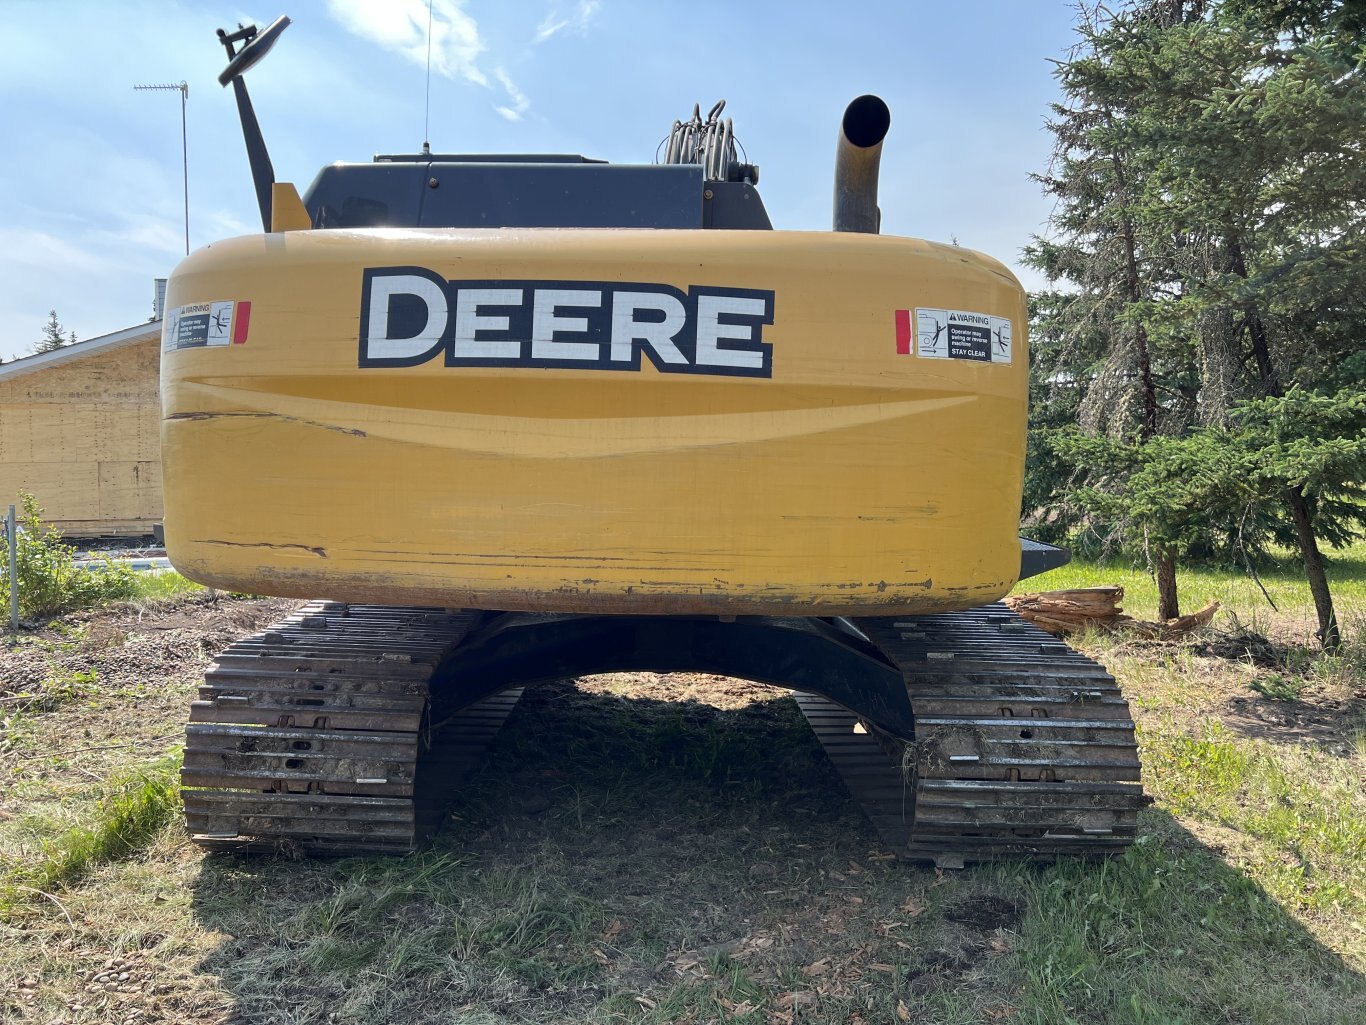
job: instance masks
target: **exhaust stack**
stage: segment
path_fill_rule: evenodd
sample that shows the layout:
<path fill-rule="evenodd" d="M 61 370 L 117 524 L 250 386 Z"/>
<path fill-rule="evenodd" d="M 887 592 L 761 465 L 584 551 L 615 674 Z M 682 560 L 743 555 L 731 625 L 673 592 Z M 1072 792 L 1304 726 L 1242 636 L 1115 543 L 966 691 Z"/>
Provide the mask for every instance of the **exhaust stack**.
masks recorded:
<path fill-rule="evenodd" d="M 890 110 L 881 98 L 870 94 L 853 99 L 843 115 L 836 157 L 833 222 L 833 231 L 878 233 L 880 228 L 880 211 L 877 204 L 879 165 L 882 144 L 890 126 Z"/>

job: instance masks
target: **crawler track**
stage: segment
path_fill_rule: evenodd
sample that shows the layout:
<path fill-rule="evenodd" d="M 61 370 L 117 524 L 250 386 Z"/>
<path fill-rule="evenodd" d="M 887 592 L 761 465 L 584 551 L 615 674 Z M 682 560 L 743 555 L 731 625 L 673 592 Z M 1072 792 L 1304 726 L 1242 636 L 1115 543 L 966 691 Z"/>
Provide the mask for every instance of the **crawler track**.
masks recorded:
<path fill-rule="evenodd" d="M 803 693 L 797 699 L 844 781 L 884 839 L 901 856 L 952 867 L 1002 856 L 1050 859 L 1057 856 L 1115 853 L 1132 842 L 1142 796 L 1134 728 L 1127 703 L 1105 668 L 997 604 L 965 613 L 907 618 L 858 619 L 855 625 L 899 668 L 907 683 L 916 723 L 916 738 L 909 744 L 856 726 L 857 716 L 826 699 Z"/>
<path fill-rule="evenodd" d="M 547 652 L 547 658 L 495 684 L 474 679 L 507 662 L 501 655 L 490 664 L 478 634 L 485 613 L 314 603 L 219 655 L 191 709 L 182 777 L 188 826 L 195 840 L 208 848 L 236 850 L 288 846 L 315 854 L 403 853 L 419 845 L 439 825 L 444 793 L 476 763 L 520 696 L 518 686 L 488 698 L 489 689 L 549 676 L 569 641 L 579 636 L 574 616 L 513 654 Z M 1115 681 L 1102 667 L 998 605 L 963 613 L 909 618 L 870 618 L 851 621 L 878 652 L 867 651 L 878 695 L 898 684 L 877 653 L 899 671 L 908 691 L 916 736 L 910 742 L 889 736 L 826 697 L 798 692 L 797 700 L 851 792 L 897 855 L 952 867 L 1005 855 L 1037 859 L 1118 852 L 1131 843 L 1142 798 L 1133 721 Z"/>
<path fill-rule="evenodd" d="M 440 794 L 477 762 L 520 695 L 519 688 L 459 707 L 445 722 L 432 722 L 429 688 L 436 669 L 479 619 L 478 613 L 313 602 L 266 630 L 232 645 L 217 658 L 191 708 L 182 779 L 188 829 L 196 842 L 211 849 L 236 850 L 287 847 L 325 855 L 401 853 L 417 846 L 436 826 L 442 807 Z M 459 706 L 458 695 L 446 695 L 449 704 Z"/>

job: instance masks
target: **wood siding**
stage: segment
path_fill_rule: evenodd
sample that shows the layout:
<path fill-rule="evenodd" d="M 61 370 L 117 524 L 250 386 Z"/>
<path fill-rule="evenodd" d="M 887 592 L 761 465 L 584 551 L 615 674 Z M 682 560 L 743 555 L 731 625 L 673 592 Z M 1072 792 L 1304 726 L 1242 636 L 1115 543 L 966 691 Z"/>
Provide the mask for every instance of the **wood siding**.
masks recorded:
<path fill-rule="evenodd" d="M 34 494 L 45 511 L 45 519 L 68 535 L 81 536 L 148 533 L 163 518 L 159 432 L 159 338 L 154 338 L 0 379 L 0 505 L 16 502 L 20 489 Z"/>

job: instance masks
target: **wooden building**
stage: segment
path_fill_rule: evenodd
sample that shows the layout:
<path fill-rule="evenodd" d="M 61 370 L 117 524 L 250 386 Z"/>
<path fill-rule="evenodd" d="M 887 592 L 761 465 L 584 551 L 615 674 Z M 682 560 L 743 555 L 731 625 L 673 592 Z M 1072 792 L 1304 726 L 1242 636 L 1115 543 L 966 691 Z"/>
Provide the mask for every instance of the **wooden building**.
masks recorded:
<path fill-rule="evenodd" d="M 159 376 L 161 320 L 0 365 L 0 507 L 16 503 L 19 490 L 33 493 L 45 511 L 45 520 L 72 537 L 149 534 L 162 517 Z"/>

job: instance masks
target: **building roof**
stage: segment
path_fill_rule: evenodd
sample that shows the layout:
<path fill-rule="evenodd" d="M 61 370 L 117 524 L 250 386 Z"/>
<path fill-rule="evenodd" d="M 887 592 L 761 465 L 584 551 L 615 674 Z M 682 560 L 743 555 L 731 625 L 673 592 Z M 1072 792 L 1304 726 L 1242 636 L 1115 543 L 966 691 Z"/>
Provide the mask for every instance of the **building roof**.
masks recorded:
<path fill-rule="evenodd" d="M 158 337 L 162 329 L 162 320 L 158 319 L 94 338 L 77 342 L 54 350 L 25 357 L 0 365 L 0 380 L 55 366 L 100 352 L 112 350 Z"/>

